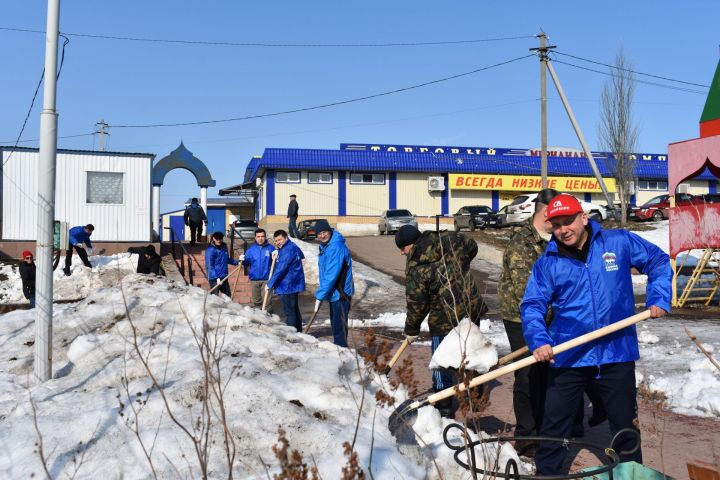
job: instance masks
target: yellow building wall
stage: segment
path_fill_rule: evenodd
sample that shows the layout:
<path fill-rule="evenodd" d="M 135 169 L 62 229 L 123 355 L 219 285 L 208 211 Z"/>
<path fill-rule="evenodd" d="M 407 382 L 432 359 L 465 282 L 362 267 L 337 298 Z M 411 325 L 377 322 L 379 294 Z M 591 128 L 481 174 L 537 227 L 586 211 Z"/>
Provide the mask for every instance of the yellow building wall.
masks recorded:
<path fill-rule="evenodd" d="M 278 215 L 287 213 L 287 207 L 290 200 L 289 196 L 294 193 L 299 206 L 299 216 L 313 216 L 334 215 L 338 215 L 338 172 L 332 172 L 333 176 L 333 182 L 329 184 L 308 184 L 308 172 L 304 171 L 301 174 L 301 179 L 300 183 L 275 183 L 275 213 Z"/>
<path fill-rule="evenodd" d="M 441 213 L 441 200 L 442 192 L 428 192 L 428 176 L 433 175 L 428 173 L 406 172 L 399 172 L 396 174 L 397 182 L 397 208 L 410 210 L 414 215 L 427 216 L 433 216 Z"/>
<path fill-rule="evenodd" d="M 349 180 L 350 175 L 348 172 L 346 182 L 346 215 L 362 215 L 377 216 L 389 208 L 389 174 L 385 174 L 386 180 L 384 185 L 365 185 L 351 184 Z M 398 208 L 404 208 L 398 202 Z"/>
<path fill-rule="evenodd" d="M 492 208 L 492 195 L 491 191 L 471 190 L 450 190 L 449 195 L 449 215 L 453 215 L 461 208 L 465 206 L 476 205 L 484 205 Z"/>
<path fill-rule="evenodd" d="M 691 181 L 681 182 L 689 185 L 687 193 L 694 195 L 700 195 L 709 193 L 709 188 L 708 181 L 692 180 Z"/>

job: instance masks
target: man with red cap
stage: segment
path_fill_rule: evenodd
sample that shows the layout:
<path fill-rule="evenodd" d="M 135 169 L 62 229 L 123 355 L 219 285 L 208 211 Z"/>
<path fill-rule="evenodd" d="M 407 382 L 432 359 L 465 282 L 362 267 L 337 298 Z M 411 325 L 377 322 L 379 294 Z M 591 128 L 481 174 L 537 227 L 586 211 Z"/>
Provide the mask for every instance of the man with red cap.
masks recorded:
<path fill-rule="evenodd" d="M 34 263 L 34 257 L 31 251 L 27 250 L 22 252 L 22 261 L 19 266 L 19 272 L 21 276 L 24 297 L 29 301 L 31 309 L 35 307 L 35 289 L 36 267 Z"/>
<path fill-rule="evenodd" d="M 632 267 L 648 276 L 647 293 L 647 306 L 653 318 L 662 317 L 670 310 L 671 285 L 672 273 L 668 255 L 656 246 L 633 233 L 623 230 L 605 230 L 597 223 L 590 220 L 577 199 L 571 195 L 561 194 L 550 200 L 545 216 L 551 224 L 553 236 L 545 252 L 534 265 L 521 305 L 521 315 L 524 337 L 535 358 L 541 362 L 550 362 L 544 412 L 540 433 L 541 437 L 570 438 L 575 411 L 567 405 L 577 405 L 586 387 L 592 387 L 598 392 L 605 407 L 612 435 L 623 429 L 633 429 L 638 435 L 623 434 L 613 446 L 622 461 L 642 462 L 637 417 L 635 362 L 639 357 L 636 329 L 632 326 L 557 355 L 553 355 L 553 346 L 631 316 L 636 312 L 631 276 Z M 562 442 L 540 442 L 535 458 L 538 475 L 560 475 L 567 451 Z M 545 319 L 549 306 L 553 311 L 553 322 L 547 326 Z"/>

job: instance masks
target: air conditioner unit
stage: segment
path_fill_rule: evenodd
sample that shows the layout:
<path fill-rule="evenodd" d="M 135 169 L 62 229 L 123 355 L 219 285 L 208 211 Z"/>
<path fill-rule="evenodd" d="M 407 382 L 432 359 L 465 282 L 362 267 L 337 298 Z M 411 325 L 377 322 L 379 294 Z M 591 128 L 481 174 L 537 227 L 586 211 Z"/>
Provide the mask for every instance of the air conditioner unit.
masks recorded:
<path fill-rule="evenodd" d="M 682 194 L 686 194 L 688 193 L 689 185 L 690 184 L 682 183 L 677 186 L 677 193 Z"/>
<path fill-rule="evenodd" d="M 440 176 L 429 176 L 428 179 L 428 192 L 439 191 L 444 191 L 446 187 L 445 186 L 445 181 L 444 177 Z"/>

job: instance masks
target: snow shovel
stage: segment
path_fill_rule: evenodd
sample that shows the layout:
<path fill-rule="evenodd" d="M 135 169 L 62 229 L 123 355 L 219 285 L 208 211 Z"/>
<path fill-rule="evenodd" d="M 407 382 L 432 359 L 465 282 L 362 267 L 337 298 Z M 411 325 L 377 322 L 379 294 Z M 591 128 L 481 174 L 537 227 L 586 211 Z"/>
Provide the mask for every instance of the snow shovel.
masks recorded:
<path fill-rule="evenodd" d="M 263 301 L 262 307 L 262 311 L 266 311 L 266 308 L 270 291 L 270 289 L 266 289 Z M 276 256 L 272 258 L 271 266 L 268 278 L 268 282 L 271 277 L 272 277 L 277 257 Z"/>
<path fill-rule="evenodd" d="M 230 276 L 237 272 L 237 271 L 241 269 L 237 267 L 235 269 L 223 278 L 213 287 L 208 291 L 208 294 L 210 294 L 218 288 L 224 283 L 227 281 Z"/>
<path fill-rule="evenodd" d="M 310 328 L 316 317 L 322 303 L 323 302 L 321 302 L 314 311 L 308 323 L 307 324 L 303 333 L 308 334 Z"/>
<path fill-rule="evenodd" d="M 465 384 L 460 384 L 435 393 L 423 400 L 407 400 L 400 404 L 390 416 L 388 429 L 402 444 L 415 444 L 415 435 L 412 426 L 417 416 L 417 410 L 422 407 L 435 404 L 441 400 L 453 396 L 466 390 Z M 646 310 L 625 319 L 567 341 L 552 348 L 553 354 L 555 355 L 610 334 L 646 319 L 650 318 L 650 311 Z M 474 388 L 506 374 L 538 362 L 533 355 L 494 370 L 475 378 L 469 382 L 468 388 Z"/>
<path fill-rule="evenodd" d="M 388 375 L 392 368 L 406 348 L 411 344 L 406 337 L 400 346 L 387 365 L 383 375 Z"/>

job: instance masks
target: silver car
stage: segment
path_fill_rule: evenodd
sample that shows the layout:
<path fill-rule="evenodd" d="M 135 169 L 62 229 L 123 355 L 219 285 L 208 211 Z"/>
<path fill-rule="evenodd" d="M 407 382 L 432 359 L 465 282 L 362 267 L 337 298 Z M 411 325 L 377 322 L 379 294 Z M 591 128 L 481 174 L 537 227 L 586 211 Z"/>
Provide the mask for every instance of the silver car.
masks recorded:
<path fill-rule="evenodd" d="M 382 213 L 378 222 L 378 230 L 380 235 L 395 233 L 398 229 L 404 225 L 412 225 L 417 227 L 417 221 L 410 211 L 405 209 L 391 209 L 385 211 Z"/>

